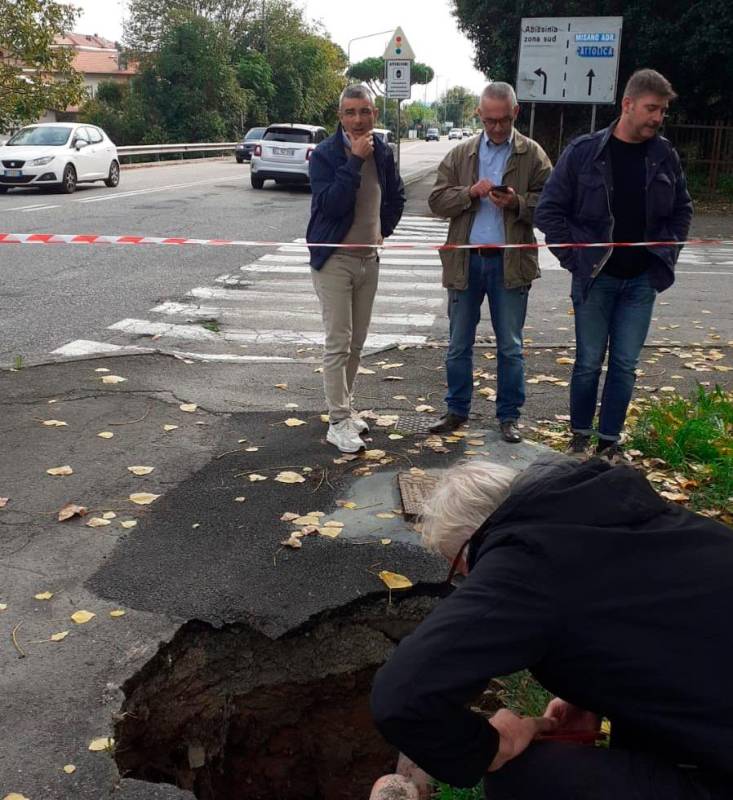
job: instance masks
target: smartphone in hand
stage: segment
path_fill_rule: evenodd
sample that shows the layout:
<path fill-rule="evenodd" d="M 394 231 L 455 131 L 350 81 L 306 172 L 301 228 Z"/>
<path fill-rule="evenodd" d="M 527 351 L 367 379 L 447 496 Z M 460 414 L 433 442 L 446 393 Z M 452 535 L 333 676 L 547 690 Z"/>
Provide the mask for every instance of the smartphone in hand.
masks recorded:
<path fill-rule="evenodd" d="M 500 193 L 507 194 L 511 191 L 507 185 L 496 185 L 491 188 L 490 192 Z"/>

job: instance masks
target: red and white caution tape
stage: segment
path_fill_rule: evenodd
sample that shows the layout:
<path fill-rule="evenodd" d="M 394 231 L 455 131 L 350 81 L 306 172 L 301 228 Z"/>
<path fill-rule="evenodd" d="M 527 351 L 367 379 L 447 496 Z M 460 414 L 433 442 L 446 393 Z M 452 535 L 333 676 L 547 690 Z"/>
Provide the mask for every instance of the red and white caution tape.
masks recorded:
<path fill-rule="evenodd" d="M 304 245 L 291 241 L 201 239 L 181 237 L 161 237 L 122 235 L 98 235 L 31 233 L 0 233 L 0 244 L 39 244 L 46 245 L 61 244 L 94 245 L 100 244 L 123 245 L 221 246 L 226 247 L 291 247 Z M 500 244 L 433 244 L 421 241 L 377 244 L 364 244 L 306 243 L 310 246 L 338 249 L 350 249 L 377 248 L 381 250 L 404 250 L 437 251 L 475 249 L 494 249 L 498 250 L 555 248 L 572 249 L 620 247 L 673 247 L 708 245 L 733 245 L 733 240 L 713 239 L 692 239 L 681 242 L 673 241 L 563 243 L 549 245 L 545 243 Z"/>

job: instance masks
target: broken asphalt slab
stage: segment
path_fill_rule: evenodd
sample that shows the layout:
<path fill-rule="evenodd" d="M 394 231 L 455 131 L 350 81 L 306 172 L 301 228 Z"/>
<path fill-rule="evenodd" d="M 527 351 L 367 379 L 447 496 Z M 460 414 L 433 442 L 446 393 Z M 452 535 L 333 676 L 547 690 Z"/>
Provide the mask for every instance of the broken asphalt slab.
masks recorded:
<path fill-rule="evenodd" d="M 11 732 L 0 756 L 0 797 L 18 791 L 30 800 L 93 799 L 121 796 L 138 799 L 191 796 L 151 784 L 122 780 L 109 753 L 88 751 L 92 739 L 108 736 L 124 699 L 120 687 L 156 655 L 161 642 L 169 642 L 184 623 L 192 618 L 216 624 L 245 623 L 273 638 L 284 635 L 325 612 L 360 599 L 388 594 L 376 574 L 381 568 L 406 575 L 417 585 L 434 586 L 445 578 L 445 565 L 419 547 L 418 536 L 399 517 L 377 518 L 399 508 L 394 481 L 396 469 L 438 469 L 458 459 L 468 445 L 453 442 L 445 454 L 415 445 L 423 437 L 389 440 L 387 430 L 373 426 L 371 449 L 385 449 L 388 462 L 357 478 L 353 471 L 371 462 L 332 463 L 339 454 L 324 442 L 321 379 L 310 364 L 286 366 L 273 381 L 287 381 L 292 390 L 261 383 L 247 388 L 247 371 L 236 371 L 237 380 L 221 385 L 221 368 L 152 355 L 79 361 L 0 373 L 3 449 L 0 455 L 1 495 L 10 499 L 0 513 L 0 630 L 5 728 Z M 304 513 L 316 510 L 345 523 L 338 539 L 308 536 L 297 551 L 279 545 L 293 527 L 279 520 L 284 511 Z M 384 373 L 361 377 L 367 404 L 389 413 L 413 413 L 416 403 L 393 400 L 394 385 Z M 533 457 L 535 445 L 509 448 L 490 431 L 483 439 L 493 459 L 505 452 L 519 466 Z M 86 516 L 58 522 L 57 511 L 70 502 L 89 508 Z M 417 397 L 432 381 L 417 364 L 409 392 Z M 288 468 L 304 475 L 303 484 L 280 484 L 273 477 Z M 152 504 L 139 506 L 128 499 L 135 492 L 161 495 Z M 70 616 L 81 609 L 95 614 L 87 623 L 76 624 Z M 70 465 L 72 474 L 53 478 L 46 470 Z M 338 498 L 374 508 L 348 509 L 335 505 Z M 153 466 L 151 473 L 138 478 L 127 467 Z M 297 415 L 306 425 L 290 428 L 282 422 Z M 247 471 L 266 475 L 267 481 L 249 482 Z M 261 412 L 230 411 L 253 405 L 256 396 Z M 108 526 L 87 527 L 90 518 L 106 519 Z M 106 385 L 101 379 L 115 374 L 126 380 Z M 408 376 L 412 353 L 400 353 Z M 193 413 L 180 410 L 187 402 L 199 405 Z M 69 631 L 61 641 L 51 641 L 51 636 Z M 66 425 L 44 426 L 51 418 Z M 294 399 L 300 408 L 285 409 Z"/>

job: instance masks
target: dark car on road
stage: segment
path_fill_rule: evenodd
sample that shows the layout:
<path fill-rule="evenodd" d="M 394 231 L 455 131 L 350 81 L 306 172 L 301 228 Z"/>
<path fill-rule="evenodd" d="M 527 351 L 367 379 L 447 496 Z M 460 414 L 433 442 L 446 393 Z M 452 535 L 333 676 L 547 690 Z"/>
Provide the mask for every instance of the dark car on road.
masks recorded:
<path fill-rule="evenodd" d="M 425 141 L 440 141 L 440 131 L 436 128 L 428 128 L 426 134 Z"/>
<path fill-rule="evenodd" d="M 262 138 L 266 129 L 265 127 L 257 127 L 249 129 L 242 141 L 237 144 L 235 148 L 235 156 L 237 163 L 242 163 L 250 160 L 253 152 L 256 145 Z"/>

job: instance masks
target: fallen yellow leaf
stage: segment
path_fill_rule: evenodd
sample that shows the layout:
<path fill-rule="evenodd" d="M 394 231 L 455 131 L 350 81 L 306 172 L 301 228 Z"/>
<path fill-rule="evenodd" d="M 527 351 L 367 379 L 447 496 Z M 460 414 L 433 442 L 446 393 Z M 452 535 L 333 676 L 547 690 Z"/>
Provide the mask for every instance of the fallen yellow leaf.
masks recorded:
<path fill-rule="evenodd" d="M 306 422 L 297 418 L 289 418 L 284 421 L 285 425 L 289 427 L 294 427 L 303 425 L 307 424 Z"/>
<path fill-rule="evenodd" d="M 161 495 L 149 493 L 134 493 L 129 495 L 129 500 L 136 504 L 141 505 L 146 505 L 150 504 L 156 500 Z"/>
<path fill-rule="evenodd" d="M 302 547 L 302 543 L 298 535 L 294 532 L 288 539 L 281 541 L 281 545 L 293 548 L 294 549 L 298 549 Z"/>
<path fill-rule="evenodd" d="M 179 409 L 184 412 L 191 413 L 195 412 L 198 408 L 197 404 L 189 403 L 185 403 L 180 405 L 179 404 Z"/>
<path fill-rule="evenodd" d="M 86 522 L 86 526 L 94 528 L 107 526 L 111 524 L 109 520 L 99 517 L 92 517 Z"/>
<path fill-rule="evenodd" d="M 235 502 L 242 503 L 246 501 L 246 497 L 244 496 L 237 496 L 239 497 L 235 497 L 234 500 Z"/>
<path fill-rule="evenodd" d="M 395 514 L 394 514 L 390 512 L 381 512 L 374 515 L 378 518 L 383 519 L 391 519 L 395 518 Z"/>
<path fill-rule="evenodd" d="M 114 746 L 114 739 L 111 737 L 100 737 L 92 740 L 89 744 L 88 749 L 93 752 L 101 752 L 110 749 Z"/>
<path fill-rule="evenodd" d="M 282 521 L 288 522 L 296 520 L 300 515 L 296 513 L 292 512 L 284 512 L 280 518 L 281 522 Z"/>
<path fill-rule="evenodd" d="M 390 545 L 392 541 L 390 538 L 381 538 L 380 541 L 381 544 L 385 546 L 388 545 Z"/>
<path fill-rule="evenodd" d="M 53 419 L 43 421 L 42 425 L 49 427 L 62 427 L 67 426 L 67 423 L 64 421 Z"/>
<path fill-rule="evenodd" d="M 321 414 L 320 417 L 320 421 L 323 423 L 329 423 L 330 419 L 328 414 Z"/>
<path fill-rule="evenodd" d="M 286 383 L 284 383 L 274 384 L 274 388 L 278 388 L 279 389 L 284 390 L 288 388 L 288 384 Z"/>
<path fill-rule="evenodd" d="M 274 479 L 275 481 L 287 484 L 302 483 L 306 480 L 301 474 L 291 471 L 284 471 L 279 473 Z"/>
<path fill-rule="evenodd" d="M 556 359 L 556 363 L 560 365 L 572 365 L 576 362 L 574 359 L 569 357 L 564 356 Z"/>
<path fill-rule="evenodd" d="M 106 439 L 110 439 L 114 437 L 114 433 L 109 431 L 103 431 L 101 432 L 96 435 L 100 438 Z"/>
<path fill-rule="evenodd" d="M 263 481 L 267 480 L 267 477 L 259 474 L 251 474 L 247 477 L 250 482 L 254 482 Z"/>
<path fill-rule="evenodd" d="M 344 523 L 340 521 L 334 520 L 330 520 L 324 523 L 323 527 L 330 528 L 335 528 L 340 529 L 344 527 Z"/>
<path fill-rule="evenodd" d="M 245 448 L 245 452 L 257 452 L 259 449 L 260 448 L 256 446 L 253 446 Z"/>
<path fill-rule="evenodd" d="M 415 411 L 419 413 L 429 413 L 435 410 L 431 405 L 423 404 L 415 407 Z"/>
<path fill-rule="evenodd" d="M 133 466 L 128 466 L 127 469 L 133 474 L 137 476 L 144 476 L 149 474 L 154 471 L 154 467 L 146 466 L 135 465 Z"/>
<path fill-rule="evenodd" d="M 12 792 L 5 796 L 2 800 L 30 800 L 26 796 L 16 792 Z"/>
<path fill-rule="evenodd" d="M 53 468 L 46 470 L 47 474 L 54 476 L 67 476 L 73 474 L 73 469 L 68 465 L 64 465 L 64 466 Z"/>
<path fill-rule="evenodd" d="M 320 526 L 318 529 L 318 533 L 323 536 L 333 539 L 339 537 L 341 533 L 341 529 L 332 527 Z"/>
<path fill-rule="evenodd" d="M 388 438 L 391 440 L 399 440 L 404 438 L 404 436 L 400 434 L 392 433 L 393 434 L 389 434 Z"/>
<path fill-rule="evenodd" d="M 4 603 L 0 603 L 0 612 L 7 610 L 8 606 L 8 604 Z"/>
<path fill-rule="evenodd" d="M 126 381 L 127 379 L 123 377 L 115 375 L 106 375 L 101 378 L 101 381 L 105 384 L 118 384 Z"/>
<path fill-rule="evenodd" d="M 400 574 L 388 571 L 381 571 L 377 574 L 389 589 L 406 589 L 413 586 L 412 582 L 407 577 Z"/>
<path fill-rule="evenodd" d="M 128 520 L 124 521 L 119 522 L 122 528 L 129 529 L 133 528 L 138 525 L 136 520 Z"/>
<path fill-rule="evenodd" d="M 46 592 L 39 593 L 35 595 L 34 596 L 35 599 L 40 600 L 49 600 L 53 597 L 53 593 L 49 591 L 44 591 Z"/>
<path fill-rule="evenodd" d="M 291 520 L 295 525 L 301 526 L 314 525 L 318 525 L 321 519 L 316 515 L 304 515 Z"/>
<path fill-rule="evenodd" d="M 6 507 L 7 503 L 8 503 L 10 498 L 4 497 L 0 497 L 0 508 L 2 508 Z"/>
<path fill-rule="evenodd" d="M 71 615 L 71 619 L 77 624 L 84 624 L 88 622 L 96 616 L 95 613 L 84 610 L 80 610 Z"/>
<path fill-rule="evenodd" d="M 75 516 L 83 516 L 87 513 L 88 509 L 85 507 L 71 503 L 69 503 L 60 509 L 58 513 L 58 521 L 62 522 Z"/>
<path fill-rule="evenodd" d="M 50 640 L 54 642 L 58 642 L 64 640 L 69 634 L 69 630 L 60 632 L 51 635 Z"/>
<path fill-rule="evenodd" d="M 358 505 L 353 501 L 337 501 L 336 504 L 341 507 L 350 510 L 357 509 Z"/>
<path fill-rule="evenodd" d="M 375 373 L 375 371 L 359 365 L 357 373 L 359 374 L 366 375 L 376 374 Z"/>
<path fill-rule="evenodd" d="M 287 409 L 295 409 L 299 407 L 299 405 L 295 403 L 287 403 L 284 407 Z"/>
<path fill-rule="evenodd" d="M 367 460 L 379 460 L 385 457 L 386 453 L 384 450 L 378 449 L 373 449 L 364 451 L 364 458 Z"/>
<path fill-rule="evenodd" d="M 67 774 L 73 774 L 76 770 L 76 766 L 72 764 L 68 764 L 63 767 L 63 771 Z"/>
<path fill-rule="evenodd" d="M 178 429 L 178 425 L 169 424 L 165 424 L 164 426 L 163 424 L 163 429 L 165 432 L 169 432 Z"/>
<path fill-rule="evenodd" d="M 115 519 L 117 515 L 114 511 L 103 512 L 102 517 L 103 519 L 108 520 Z"/>
<path fill-rule="evenodd" d="M 122 609 L 116 609 L 109 612 L 109 616 L 113 618 L 119 618 L 125 615 L 126 611 Z"/>
<path fill-rule="evenodd" d="M 96 368 L 94 371 L 98 373 L 106 373 L 110 372 L 110 370 L 106 368 Z"/>

